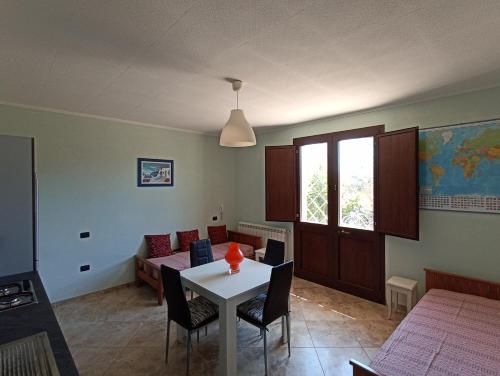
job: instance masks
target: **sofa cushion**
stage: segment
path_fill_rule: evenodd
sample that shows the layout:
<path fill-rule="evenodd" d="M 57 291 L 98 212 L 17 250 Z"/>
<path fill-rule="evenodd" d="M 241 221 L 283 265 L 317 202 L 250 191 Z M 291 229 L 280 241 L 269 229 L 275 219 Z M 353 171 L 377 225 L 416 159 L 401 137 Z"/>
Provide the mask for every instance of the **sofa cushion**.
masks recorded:
<path fill-rule="evenodd" d="M 197 229 L 193 229 L 195 230 L 185 231 L 179 231 L 177 232 L 177 236 L 179 243 L 179 247 L 180 247 L 179 251 L 184 252 L 189 251 L 191 241 L 194 241 L 199 240 L 199 233 Z"/>
<path fill-rule="evenodd" d="M 147 259 L 145 263 L 150 267 L 154 279 L 158 279 L 161 278 L 160 273 L 161 264 L 163 264 L 180 271 L 190 268 L 190 252 L 179 252 L 172 255 L 164 257 Z M 223 259 L 230 243 L 228 242 L 212 246 L 213 257 L 215 261 Z M 239 243 L 240 249 L 245 257 L 254 259 L 254 250 L 252 246 Z"/>
<path fill-rule="evenodd" d="M 212 249 L 214 260 L 218 261 L 216 260 L 224 259 L 226 253 L 227 253 L 230 242 L 225 242 L 227 243 L 223 243 L 212 246 Z M 250 245 L 239 243 L 238 243 L 240 249 L 244 256 L 248 258 L 255 259 L 255 255 L 253 247 Z"/>
<path fill-rule="evenodd" d="M 208 235 L 210 239 L 212 245 L 214 245 L 228 242 L 228 237 L 227 232 L 226 225 L 221 225 L 223 226 L 207 226 Z"/>
<path fill-rule="evenodd" d="M 148 247 L 148 258 L 155 258 L 167 256 L 174 254 L 171 248 L 170 233 L 165 235 L 145 235 L 146 242 Z"/>

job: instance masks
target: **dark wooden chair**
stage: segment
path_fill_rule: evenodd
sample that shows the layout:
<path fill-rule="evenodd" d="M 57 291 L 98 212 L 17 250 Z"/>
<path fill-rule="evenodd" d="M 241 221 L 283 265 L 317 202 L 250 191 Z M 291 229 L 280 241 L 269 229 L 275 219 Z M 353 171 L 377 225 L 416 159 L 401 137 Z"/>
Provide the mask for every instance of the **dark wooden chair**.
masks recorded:
<path fill-rule="evenodd" d="M 211 246 L 211 242 L 210 239 L 201 239 L 203 240 L 192 241 L 190 244 L 190 259 L 191 267 L 194 267 L 206 264 L 214 261 L 213 254 Z M 199 331 L 197 331 L 197 342 L 199 342 Z M 191 299 L 193 299 L 193 291 L 191 291 Z M 207 335 L 207 327 L 205 327 L 205 335 Z"/>
<path fill-rule="evenodd" d="M 190 257 L 191 267 L 195 267 L 197 266 L 206 264 L 214 261 L 211 245 L 210 239 L 201 239 L 203 240 L 192 241 L 190 244 Z"/>
<path fill-rule="evenodd" d="M 267 239 L 266 250 L 263 262 L 264 263 L 271 266 L 277 266 L 284 263 L 285 243 L 283 242 L 272 239 Z"/>
<path fill-rule="evenodd" d="M 165 360 L 167 364 L 168 362 L 170 331 L 170 324 L 172 320 L 187 330 L 187 361 L 186 374 L 189 375 L 191 348 L 191 333 L 200 329 L 206 326 L 210 323 L 218 319 L 218 306 L 202 296 L 199 296 L 188 301 L 186 298 L 184 289 L 182 285 L 179 271 L 169 267 L 162 265 L 161 272 L 168 312 L 167 325 L 166 351 Z"/>
<path fill-rule="evenodd" d="M 284 315 L 286 319 L 288 350 L 289 358 L 291 354 L 290 347 L 290 331 L 289 308 L 289 297 L 293 273 L 293 260 L 272 268 L 271 277 L 267 293 L 262 294 L 239 305 L 237 309 L 238 317 L 259 328 L 263 332 L 264 348 L 265 374 L 268 375 L 267 338 L 267 326 Z"/>

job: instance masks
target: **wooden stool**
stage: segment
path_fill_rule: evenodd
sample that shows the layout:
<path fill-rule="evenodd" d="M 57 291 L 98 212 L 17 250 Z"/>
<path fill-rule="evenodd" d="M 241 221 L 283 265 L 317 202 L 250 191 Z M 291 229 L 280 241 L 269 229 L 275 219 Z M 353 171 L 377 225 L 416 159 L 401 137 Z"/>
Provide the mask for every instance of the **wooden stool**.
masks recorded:
<path fill-rule="evenodd" d="M 393 300 L 392 297 L 394 291 L 396 294 L 396 301 L 395 299 L 396 308 L 397 310 L 398 304 L 398 297 L 400 293 L 406 296 L 407 313 L 409 313 L 416 304 L 417 300 L 417 281 L 401 277 L 393 276 L 386 283 L 386 297 L 388 308 L 388 319 L 392 318 L 391 317 Z"/>

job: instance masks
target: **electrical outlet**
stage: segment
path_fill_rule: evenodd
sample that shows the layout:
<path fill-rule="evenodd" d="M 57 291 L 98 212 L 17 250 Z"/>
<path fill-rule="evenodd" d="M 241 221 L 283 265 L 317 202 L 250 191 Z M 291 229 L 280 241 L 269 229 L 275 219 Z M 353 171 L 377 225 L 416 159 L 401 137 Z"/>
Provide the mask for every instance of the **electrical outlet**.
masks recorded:
<path fill-rule="evenodd" d="M 82 239 L 91 237 L 90 236 L 90 232 L 81 232 L 80 235 L 81 240 Z"/>
<path fill-rule="evenodd" d="M 89 271 L 90 269 L 90 265 L 86 264 L 88 265 L 81 265 L 80 268 L 80 272 Z"/>
<path fill-rule="evenodd" d="M 217 216 L 213 216 L 212 219 L 213 221 L 217 221 L 218 219 L 218 217 Z"/>

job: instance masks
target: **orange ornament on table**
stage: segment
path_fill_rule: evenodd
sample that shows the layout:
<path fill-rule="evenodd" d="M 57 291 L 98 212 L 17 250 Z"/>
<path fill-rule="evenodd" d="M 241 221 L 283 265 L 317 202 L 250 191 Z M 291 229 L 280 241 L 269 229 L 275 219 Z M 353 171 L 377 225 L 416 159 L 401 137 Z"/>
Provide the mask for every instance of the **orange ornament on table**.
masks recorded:
<path fill-rule="evenodd" d="M 230 274 L 238 273 L 239 271 L 239 264 L 243 261 L 244 257 L 240 249 L 239 248 L 239 244 L 233 242 L 229 244 L 227 254 L 226 252 L 225 258 L 226 262 L 230 265 Z"/>

